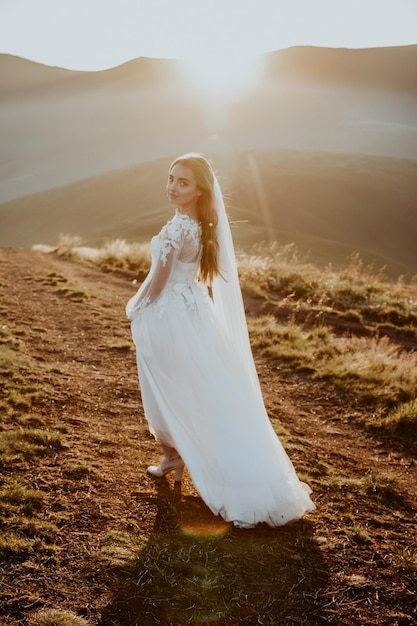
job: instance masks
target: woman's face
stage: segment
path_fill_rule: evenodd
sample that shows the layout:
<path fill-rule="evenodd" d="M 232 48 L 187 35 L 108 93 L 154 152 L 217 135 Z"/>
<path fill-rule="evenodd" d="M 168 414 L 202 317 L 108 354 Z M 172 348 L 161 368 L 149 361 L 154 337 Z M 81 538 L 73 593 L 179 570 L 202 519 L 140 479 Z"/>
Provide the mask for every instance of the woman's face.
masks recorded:
<path fill-rule="evenodd" d="M 197 200 L 201 193 L 196 183 L 193 172 L 188 166 L 178 163 L 173 166 L 169 172 L 167 186 L 167 190 L 169 201 L 177 207 L 182 212 L 190 211 L 196 207 Z"/>

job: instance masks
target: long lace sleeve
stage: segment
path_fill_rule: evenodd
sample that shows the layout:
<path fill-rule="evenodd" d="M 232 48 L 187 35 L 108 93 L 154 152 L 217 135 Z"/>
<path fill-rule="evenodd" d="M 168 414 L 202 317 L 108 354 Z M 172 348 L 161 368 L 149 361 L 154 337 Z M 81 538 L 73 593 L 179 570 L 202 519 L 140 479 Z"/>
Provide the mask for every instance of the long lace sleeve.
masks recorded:
<path fill-rule="evenodd" d="M 183 239 L 183 232 L 180 224 L 177 220 L 173 220 L 164 226 L 159 236 L 160 242 L 159 256 L 157 260 L 153 265 L 149 276 L 146 280 L 144 286 L 128 303 L 127 312 L 128 317 L 132 319 L 135 315 L 145 307 L 156 301 L 161 294 L 171 275 L 175 263 L 180 253 Z"/>

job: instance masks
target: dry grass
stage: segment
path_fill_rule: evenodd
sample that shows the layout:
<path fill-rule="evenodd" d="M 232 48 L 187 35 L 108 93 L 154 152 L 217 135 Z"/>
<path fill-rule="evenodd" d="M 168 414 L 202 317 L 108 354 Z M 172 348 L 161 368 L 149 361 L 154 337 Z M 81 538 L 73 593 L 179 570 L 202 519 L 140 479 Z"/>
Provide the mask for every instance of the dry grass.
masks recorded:
<path fill-rule="evenodd" d="M 34 614 L 30 619 L 29 626 L 90 626 L 90 622 L 71 611 L 49 608 L 51 609 L 44 609 Z"/>
<path fill-rule="evenodd" d="M 62 448 L 62 437 L 59 433 L 51 432 L 44 430 L 17 428 L 18 429 L 4 431 L 0 433 L 0 463 L 7 463 L 8 459 L 19 457 L 26 459 L 37 456 L 49 453 L 50 451 Z"/>
<path fill-rule="evenodd" d="M 282 298 L 293 304 L 295 308 L 326 313 L 329 309 L 358 318 L 364 316 L 374 322 L 385 323 L 393 323 L 397 326 L 417 325 L 417 291 L 415 277 L 406 283 L 402 277 L 395 281 L 388 280 L 384 275 L 383 270 L 375 272 L 372 266 L 364 266 L 357 254 L 352 255 L 349 263 L 343 269 L 335 270 L 330 266 L 324 270 L 299 260 L 296 249 L 292 246 L 286 246 L 282 249 L 272 246 L 267 257 L 263 257 L 260 249 L 261 258 L 267 270 L 266 275 L 269 286 Z M 243 274 L 244 278 L 259 283 L 259 278 L 246 270 Z M 249 269 L 254 257 L 249 257 Z"/>
<path fill-rule="evenodd" d="M 267 357 L 284 361 L 299 370 L 308 372 L 314 377 L 326 380 L 373 403 L 377 407 L 377 411 L 362 420 L 370 427 L 413 437 L 417 436 L 417 404 L 415 398 L 417 387 L 417 352 L 408 352 L 387 338 L 345 336 L 339 337 L 328 327 L 322 326 L 306 329 L 295 323 L 279 323 L 273 315 L 268 315 L 249 320 L 249 327 L 252 346 Z"/>
<path fill-rule="evenodd" d="M 326 378 L 356 391 L 361 394 L 382 400 L 388 404 L 411 399 L 414 395 L 417 388 L 417 353 L 409 353 L 394 344 L 386 337 L 379 338 L 369 338 L 348 337 L 344 338 L 334 338 L 335 353 L 329 358 L 322 359 L 317 368 L 317 375 L 322 378 Z"/>
<path fill-rule="evenodd" d="M 408 402 L 403 403 L 390 412 L 386 418 L 382 421 L 381 426 L 391 430 L 409 432 L 410 434 L 415 431 L 417 420 L 417 399 L 414 398 Z"/>
<path fill-rule="evenodd" d="M 42 519 L 44 507 L 45 494 L 41 490 L 28 487 L 19 479 L 9 477 L 0 489 L 0 526 L 2 530 L 2 535 L 0 539 L 0 560 L 20 560 L 28 558 L 35 551 L 50 557 L 55 551 L 54 543 L 59 532 L 58 528 L 51 522 Z"/>
<path fill-rule="evenodd" d="M 142 273 L 147 272 L 150 266 L 150 249 L 148 244 L 142 243 L 128 243 L 123 239 L 117 239 L 104 243 L 100 250 L 97 259 L 97 263 L 107 269 L 120 269 L 134 271 L 138 273 Z"/>
<path fill-rule="evenodd" d="M 330 265 L 324 270 L 299 258 L 297 250 L 293 244 L 281 247 L 274 244 L 267 248 L 257 245 L 251 254 L 240 253 L 238 257 L 239 271 L 244 291 L 249 288 L 261 292 L 263 298 L 269 300 L 278 298 L 294 311 L 318 315 L 335 312 L 353 320 L 366 320 L 375 324 L 389 324 L 409 330 L 415 337 L 417 322 L 417 284 L 415 276 L 407 282 L 401 277 L 395 281 L 387 280 L 382 269 L 376 273 L 372 266 L 365 266 L 357 254 L 352 255 L 348 264 L 340 270 L 334 270 Z"/>
<path fill-rule="evenodd" d="M 9 533 L 5 532 L 0 538 L 0 561 L 18 558 L 21 559 L 26 559 L 34 548 L 35 542 L 31 539 L 24 538 L 19 536 L 14 533 Z"/>
<path fill-rule="evenodd" d="M 102 269 L 106 271 L 119 271 L 134 272 L 140 275 L 148 272 L 151 260 L 150 253 L 150 247 L 148 243 L 129 243 L 125 240 L 120 238 L 104 242 L 100 248 L 93 248 L 82 245 L 83 243 L 82 239 L 77 236 L 66 234 L 60 234 L 57 245 L 47 251 L 57 253 L 58 255 L 76 259 L 97 265 Z M 51 275 L 48 278 L 59 282 L 60 277 Z"/>
<path fill-rule="evenodd" d="M 61 233 L 58 238 L 57 244 L 55 250 L 59 256 L 65 256 L 69 256 L 67 257 L 75 256 L 75 250 L 83 245 L 83 241 L 82 237 L 81 237 L 67 233 Z"/>
<path fill-rule="evenodd" d="M 126 359 L 127 343 L 122 331 L 123 313 L 114 303 L 123 302 L 131 287 L 126 275 L 111 278 L 112 288 L 102 294 L 100 274 L 93 268 L 70 263 L 61 258 L 33 256 L 41 266 L 31 275 L 13 256 L 4 278 L 25 303 L 34 286 L 39 289 L 40 306 L 57 324 L 49 326 L 34 305 L 30 311 L 21 306 L 10 310 L 0 354 L 5 356 L 2 369 L 2 436 L 15 432 L 15 438 L 40 447 L 32 457 L 11 448 L 6 451 L 0 492 L 1 566 L 5 583 L 0 614 L 12 624 L 76 626 L 91 624 L 126 626 L 160 624 L 215 623 L 224 626 L 243 624 L 390 624 L 412 622 L 415 585 L 415 552 L 412 547 L 414 484 L 408 478 L 413 461 L 408 453 L 399 455 L 395 443 L 415 412 L 414 398 L 390 406 L 380 397 L 381 381 L 357 376 L 365 362 L 371 370 L 391 347 L 388 376 L 399 391 L 400 382 L 391 364 L 414 352 L 395 338 L 367 334 L 355 338 L 356 325 L 347 329 L 297 315 L 301 313 L 325 306 L 316 300 L 307 264 L 303 277 L 310 290 L 306 299 L 285 294 L 276 269 L 269 271 L 269 262 L 253 259 L 240 267 L 250 285 L 257 283 L 262 297 L 249 300 L 250 322 L 257 326 L 253 338 L 260 350 L 282 350 L 283 356 L 257 360 L 272 420 L 302 479 L 312 485 L 317 511 L 302 521 L 277 529 L 218 529 L 218 523 L 196 495 L 187 475 L 179 493 L 168 480 L 150 484 L 143 469 L 158 453 L 140 412 L 134 359 Z M 389 434 L 383 442 L 367 435 L 346 419 L 350 410 L 381 424 L 391 416 L 392 424 L 383 426 Z M 93 294 L 79 306 L 55 294 L 62 286 Z M 379 402 L 379 410 L 351 401 L 352 383 Z M 346 364 L 337 381 L 330 363 L 338 357 Z M 314 379 L 325 365 L 328 383 Z M 365 288 L 352 280 L 352 294 Z M 293 265 L 293 286 L 301 266 Z M 404 424 L 392 438 L 394 423 Z M 412 299 L 412 284 L 402 286 Z M 77 324 L 66 324 L 75 311 Z M 264 306 L 268 315 L 256 319 Z M 399 368 L 405 381 L 406 363 Z M 366 356 L 368 341 L 375 346 Z M 78 344 L 81 329 L 86 335 Z"/>
<path fill-rule="evenodd" d="M 415 574 L 417 571 L 417 553 L 410 550 L 405 550 L 399 554 L 397 558 L 399 567 L 400 567 L 410 572 Z"/>
<path fill-rule="evenodd" d="M 385 409 L 379 412 L 378 423 L 391 431 L 407 430 L 411 433 L 416 431 L 416 412 L 415 397 L 417 386 L 417 286 L 415 277 L 407 282 L 402 278 L 392 282 L 385 278 L 383 272 L 375 272 L 371 266 L 365 267 L 357 254 L 353 255 L 348 265 L 336 272 L 330 267 L 325 271 L 299 260 L 295 247 L 289 246 L 280 249 L 275 244 L 266 251 L 255 250 L 253 255 L 239 255 L 239 268 L 244 292 L 268 306 L 271 313 L 249 320 L 252 345 L 268 357 L 280 360 L 351 391 Z M 376 426 L 376 419 L 370 417 L 368 421 Z"/>
<path fill-rule="evenodd" d="M 250 253 L 238 252 L 237 257 L 240 279 L 244 295 L 273 308 L 271 314 L 248 320 L 252 345 L 269 358 L 282 360 L 290 365 L 356 393 L 362 397 L 374 401 L 384 408 L 377 423 L 391 430 L 416 429 L 415 407 L 413 403 L 417 386 L 417 354 L 403 345 L 405 340 L 412 341 L 417 338 L 417 287 L 416 276 L 407 282 L 401 277 L 395 281 L 387 280 L 382 269 L 376 272 L 372 266 L 365 266 L 358 254 L 353 254 L 345 267 L 335 270 L 330 266 L 323 270 L 301 258 L 294 244 L 279 247 L 276 243 L 268 247 L 255 245 Z M 107 242 L 93 254 L 84 255 L 81 248 L 79 238 L 62 235 L 57 246 L 59 253 L 86 259 L 106 270 L 133 272 L 142 278 L 150 268 L 149 246 L 145 244 L 131 244 L 122 239 Z M 128 343 L 116 339 L 112 347 L 119 350 L 129 350 Z M 357 336 L 350 328 L 355 324 L 366 331 L 367 336 Z M 279 322 L 280 311 L 285 311 L 285 321 Z M 375 415 L 367 421 L 376 427 Z M 60 290 L 67 295 L 71 290 L 66 286 Z M 339 324 L 347 330 L 340 336 Z M 396 342 L 396 335 L 403 339 L 402 343 Z M 48 280 L 59 280 L 59 277 L 50 276 Z"/>
<path fill-rule="evenodd" d="M 89 476 L 91 472 L 91 467 L 85 463 L 79 462 L 71 462 L 73 463 L 68 463 L 63 466 L 62 471 L 64 476 L 72 480 L 76 481 L 85 478 Z"/>
<path fill-rule="evenodd" d="M 41 510 L 43 503 L 43 494 L 38 490 L 28 489 L 21 481 L 16 479 L 17 480 L 10 480 L 0 489 L 0 501 L 3 507 L 4 504 L 14 507 L 24 507 L 25 511 Z"/>
<path fill-rule="evenodd" d="M 375 321 L 390 323 L 403 326 L 417 324 L 417 276 L 406 282 L 402 276 L 395 281 L 387 280 L 382 269 L 376 272 L 372 266 L 365 266 L 358 254 L 352 254 L 349 263 L 337 271 L 329 265 L 325 270 L 300 258 L 298 250 L 294 244 L 280 246 L 275 243 L 269 246 L 255 245 L 250 252 L 237 251 L 237 259 L 240 279 L 244 290 L 251 289 L 266 299 L 276 296 L 296 305 L 297 309 L 304 308 L 310 310 L 325 311 L 329 308 L 341 312 L 350 312 L 357 315 L 365 314 Z M 124 238 L 105 242 L 100 248 L 84 248 L 79 245 L 79 240 L 76 236 L 62 235 L 55 249 L 68 256 L 77 256 L 82 259 L 95 263 L 107 270 L 124 270 L 133 271 L 141 275 L 150 269 L 150 251 L 148 243 L 128 243 Z"/>
<path fill-rule="evenodd" d="M 0 560 L 21 562 L 31 558 L 37 553 L 40 558 L 53 559 L 55 551 L 55 541 L 59 533 L 57 526 L 50 520 L 44 519 L 45 492 L 26 484 L 21 477 L 21 467 L 27 463 L 33 464 L 36 460 L 51 454 L 56 454 L 64 448 L 64 439 L 62 433 L 46 429 L 43 416 L 36 412 L 53 394 L 52 382 L 56 386 L 56 375 L 51 372 L 50 380 L 47 366 L 42 371 L 38 362 L 25 353 L 23 339 L 29 332 L 12 323 L 1 327 L 0 360 L 0 374 L 2 382 L 0 397 L 1 428 L 0 433 L 0 466 L 4 475 L 0 485 L 0 526 L 2 533 L 0 541 Z M 34 334 L 43 333 L 45 329 L 31 328 Z"/>

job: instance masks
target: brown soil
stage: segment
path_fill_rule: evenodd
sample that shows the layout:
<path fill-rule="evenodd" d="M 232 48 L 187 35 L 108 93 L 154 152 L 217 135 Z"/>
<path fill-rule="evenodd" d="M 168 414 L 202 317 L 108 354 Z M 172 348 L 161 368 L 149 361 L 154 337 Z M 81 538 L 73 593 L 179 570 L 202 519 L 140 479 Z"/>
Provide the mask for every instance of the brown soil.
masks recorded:
<path fill-rule="evenodd" d="M 221 626 L 267 624 L 312 625 L 317 624 L 409 626 L 416 624 L 416 468 L 414 459 L 392 441 L 375 438 L 347 417 L 370 410 L 355 397 L 260 357 L 255 357 L 268 412 L 301 476 L 309 474 L 317 510 L 301 521 L 275 530 L 260 526 L 252 530 L 229 529 L 203 506 L 187 473 L 179 491 L 170 477 L 156 482 L 146 476 L 146 466 L 159 460 L 159 447 L 148 432 L 141 403 L 129 326 L 124 314 L 124 304 L 136 288 L 129 277 L 105 273 L 57 256 L 21 250 L 1 249 L 0 254 L 1 287 L 6 314 L 3 321 L 12 331 L 19 330 L 24 354 L 37 363 L 40 384 L 54 373 L 54 387 L 32 410 L 50 430 L 65 426 L 65 449 L 30 461 L 15 461 L 3 467 L 4 476 L 17 473 L 34 488 L 44 491 L 46 502 L 44 518 L 58 525 L 57 554 L 48 559 L 35 553 L 3 563 L 0 578 L 2 623 L 8 626 L 25 625 L 42 606 L 70 610 L 98 625 L 190 624 L 162 602 L 138 600 L 137 589 L 149 582 L 151 546 L 164 544 L 166 560 L 185 532 L 195 542 L 208 541 L 213 551 L 248 555 L 255 545 L 262 545 L 266 556 L 270 545 L 280 544 L 280 568 L 289 572 L 282 585 L 273 583 L 270 570 L 262 559 L 253 561 L 249 572 L 248 560 L 229 557 L 242 586 L 238 600 L 220 617 L 200 617 L 197 623 Z M 105 542 L 115 531 L 139 538 L 135 566 L 115 567 L 103 558 Z M 371 478 L 381 474 L 396 477 L 395 490 L 385 489 Z M 76 464 L 88 467 L 88 473 L 76 480 L 64 470 Z M 357 489 L 348 479 L 360 479 L 370 476 L 367 492 Z"/>

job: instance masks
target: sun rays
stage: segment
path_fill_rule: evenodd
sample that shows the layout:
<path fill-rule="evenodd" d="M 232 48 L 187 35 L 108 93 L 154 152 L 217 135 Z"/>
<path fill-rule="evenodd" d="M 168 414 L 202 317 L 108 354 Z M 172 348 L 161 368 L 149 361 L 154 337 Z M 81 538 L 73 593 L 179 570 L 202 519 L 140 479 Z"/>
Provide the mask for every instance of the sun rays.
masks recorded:
<path fill-rule="evenodd" d="M 249 57 L 233 51 L 224 49 L 219 49 L 204 53 L 198 53 L 194 56 L 182 60 L 180 66 L 193 88 L 208 97 L 219 100 L 226 101 L 237 98 L 255 87 L 262 76 L 263 62 L 263 57 L 259 55 Z"/>

